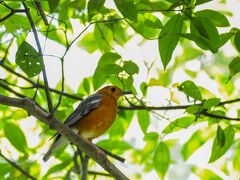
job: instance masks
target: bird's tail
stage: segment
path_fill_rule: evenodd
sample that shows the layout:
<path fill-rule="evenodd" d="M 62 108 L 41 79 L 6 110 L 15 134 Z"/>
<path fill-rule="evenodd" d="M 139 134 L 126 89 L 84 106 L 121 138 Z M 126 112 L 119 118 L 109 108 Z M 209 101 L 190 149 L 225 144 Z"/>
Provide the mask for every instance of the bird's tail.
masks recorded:
<path fill-rule="evenodd" d="M 43 157 L 43 161 L 46 162 L 56 150 L 68 143 L 67 139 L 59 134 L 56 138 L 55 142 L 54 142 L 46 153 Z"/>

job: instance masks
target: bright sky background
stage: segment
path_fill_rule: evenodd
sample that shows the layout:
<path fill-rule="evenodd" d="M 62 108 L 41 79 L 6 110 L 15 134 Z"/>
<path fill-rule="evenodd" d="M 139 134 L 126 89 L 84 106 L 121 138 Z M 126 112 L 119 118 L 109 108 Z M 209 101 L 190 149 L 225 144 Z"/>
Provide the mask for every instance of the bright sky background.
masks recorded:
<path fill-rule="evenodd" d="M 207 163 L 211 151 L 212 141 L 208 142 L 202 147 L 186 162 L 180 156 L 181 146 L 190 136 L 196 128 L 193 124 L 191 127 L 171 136 L 167 136 L 166 139 L 170 139 L 175 136 L 177 137 L 182 136 L 179 140 L 179 145 L 171 150 L 172 159 L 177 161 L 177 163 L 170 167 L 170 170 L 166 179 L 171 179 L 186 180 L 186 177 L 191 173 L 191 164 L 195 164 L 200 167 L 211 169 L 226 180 L 235 180 L 234 173 L 229 176 L 220 172 L 217 168 L 219 168 Z M 76 92 L 83 78 L 87 77 L 92 75 L 96 67 L 101 54 L 99 51 L 89 54 L 84 50 L 80 49 L 75 43 L 69 51 L 65 59 L 65 83 L 69 86 Z M 143 61 L 146 61 L 150 63 L 157 59 L 156 63 L 154 65 L 155 70 L 152 75 L 157 75 L 157 70 L 162 68 L 159 57 L 157 41 L 147 41 L 143 44 L 139 45 L 142 40 L 139 36 L 135 36 L 123 47 L 118 46 L 114 49 L 126 60 L 131 59 L 141 67 L 139 74 L 135 76 L 134 84 L 137 88 L 143 79 L 146 79 L 146 70 L 143 65 Z M 215 1 L 199 7 L 202 8 L 215 9 L 224 9 L 233 12 L 233 18 L 228 16 L 231 25 L 233 26 L 239 27 L 240 17 L 239 9 L 240 5 L 240 0 L 228 0 L 226 5 L 216 5 Z M 40 135 L 40 129 L 35 129 L 37 121 L 34 120 L 30 117 L 21 123 L 21 127 L 27 137 L 29 146 L 34 147 L 40 142 L 43 135 Z M 46 57 L 44 62 L 46 67 L 50 86 L 53 87 L 61 80 L 61 71 L 60 62 L 58 59 L 50 57 Z M 158 87 L 150 88 L 147 98 L 151 105 L 168 105 L 166 100 L 169 99 L 169 94 L 168 89 Z M 138 125 L 136 117 L 134 118 L 124 138 L 127 141 L 132 143 L 136 147 L 142 147 L 144 144 L 142 140 L 143 135 Z M 217 88 L 216 83 L 207 78 L 206 74 L 202 73 L 197 79 L 196 83 L 201 86 L 206 86 L 206 82 L 209 85 L 206 87 L 216 94 L 220 95 Z M 64 48 L 52 41 L 48 39 L 45 49 L 44 54 L 49 54 L 61 56 L 60 54 L 64 52 Z M 142 173 L 142 168 L 136 165 L 132 165 L 128 161 L 124 164 L 116 162 L 117 166 L 122 169 L 124 173 L 130 175 L 137 172 Z M 47 167 L 56 162 L 52 157 L 45 165 L 42 161 L 43 152 L 46 152 L 50 144 L 47 141 L 46 144 L 35 156 L 31 158 L 41 162 L 41 164 Z M 152 114 L 151 119 L 151 126 L 149 130 L 163 129 L 169 122 L 165 120 L 157 120 Z M 173 82 L 181 82 L 187 79 L 188 77 L 182 69 L 177 69 L 173 77 Z M 223 49 L 226 55 L 231 56 L 236 55 L 236 52 L 229 43 Z M 75 35 L 82 31 L 84 27 L 76 21 L 72 21 Z M 187 65 L 194 70 L 197 70 L 201 67 L 199 61 L 192 61 Z M 144 179 L 158 179 L 158 177 L 153 170 L 150 174 L 144 174 Z M 15 62 L 15 53 L 17 48 L 16 46 L 11 49 L 10 61 Z M 28 35 L 28 42 L 36 47 L 32 34 Z M 177 117 L 183 112 L 171 111 L 171 117 Z M 199 178 L 192 174 L 187 178 L 190 180 L 198 180 Z M 11 147 L 7 141 L 3 141 L 3 147 Z M 11 148 L 12 154 L 13 154 L 12 158 L 17 157 L 17 153 Z M 174 55 L 181 53 L 181 48 L 178 47 Z M 42 46 L 43 46 L 45 39 L 42 35 L 40 39 Z M 111 0 L 107 0 L 108 7 L 113 5 Z M 206 123 L 198 124 L 198 126 L 206 127 Z M 207 53 L 206 58 L 211 58 L 211 54 Z M 0 72 L 0 76 L 4 76 L 4 72 Z M 107 138 L 106 136 L 98 138 L 100 139 Z M 234 152 L 228 152 L 229 156 Z M 93 25 L 87 32 L 92 30 Z M 31 118 L 32 123 L 28 123 Z M 46 167 L 42 173 L 46 172 Z"/>

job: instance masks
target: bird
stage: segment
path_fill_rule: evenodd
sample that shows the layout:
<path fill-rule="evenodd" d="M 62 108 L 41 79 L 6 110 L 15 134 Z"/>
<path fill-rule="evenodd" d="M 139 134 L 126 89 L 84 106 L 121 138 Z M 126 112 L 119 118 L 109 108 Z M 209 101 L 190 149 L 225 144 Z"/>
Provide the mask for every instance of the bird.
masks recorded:
<path fill-rule="evenodd" d="M 67 118 L 64 122 L 64 124 L 72 129 L 75 133 L 79 134 L 91 142 L 93 139 L 98 137 L 104 133 L 113 123 L 116 117 L 118 110 L 118 106 L 117 101 L 119 97 L 132 93 L 129 91 L 125 91 L 115 86 L 110 85 L 104 87 L 99 90 L 94 94 L 89 96 L 81 102 L 77 107 Z M 55 139 L 49 149 L 43 157 L 43 161 L 46 162 L 56 150 L 70 142 L 67 139 L 59 133 L 55 133 L 51 139 L 53 138 Z"/>

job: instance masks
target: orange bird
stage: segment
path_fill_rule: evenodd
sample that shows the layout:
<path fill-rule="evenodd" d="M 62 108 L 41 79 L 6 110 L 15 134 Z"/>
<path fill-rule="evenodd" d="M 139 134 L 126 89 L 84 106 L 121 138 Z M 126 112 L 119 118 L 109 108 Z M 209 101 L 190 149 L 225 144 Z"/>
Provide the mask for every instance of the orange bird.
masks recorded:
<path fill-rule="evenodd" d="M 94 138 L 96 138 L 103 134 L 112 124 L 116 117 L 118 109 L 117 101 L 119 97 L 131 93 L 131 92 L 124 91 L 117 87 L 113 86 L 106 86 L 95 93 L 95 94 L 91 95 L 81 102 L 75 110 L 68 117 L 65 121 L 64 124 L 71 128 L 75 132 L 81 135 L 90 141 Z M 57 133 L 51 138 L 55 138 L 55 140 L 45 155 L 44 154 L 43 160 L 46 162 L 57 149 L 64 145 L 69 143 L 69 141 L 59 133 Z"/>

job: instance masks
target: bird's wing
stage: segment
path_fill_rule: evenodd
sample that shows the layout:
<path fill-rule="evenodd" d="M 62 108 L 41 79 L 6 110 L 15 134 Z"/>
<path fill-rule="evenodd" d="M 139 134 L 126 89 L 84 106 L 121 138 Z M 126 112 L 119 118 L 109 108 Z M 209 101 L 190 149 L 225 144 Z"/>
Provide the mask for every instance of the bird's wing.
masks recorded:
<path fill-rule="evenodd" d="M 102 95 L 100 94 L 94 94 L 88 97 L 80 103 L 76 109 L 71 113 L 65 121 L 64 124 L 68 126 L 70 126 L 74 124 L 78 121 L 84 116 L 91 112 L 94 109 L 100 106 L 101 102 L 101 99 Z"/>
<path fill-rule="evenodd" d="M 91 112 L 94 109 L 100 106 L 101 102 L 101 99 L 102 95 L 100 94 L 94 94 L 90 96 L 89 96 L 81 102 L 78 106 L 68 117 L 65 121 L 64 124 L 68 126 L 70 126 L 74 124 L 78 121 L 84 116 Z M 51 139 L 57 136 L 56 140 L 55 141 L 59 139 L 61 135 L 57 132 L 51 138 Z"/>

